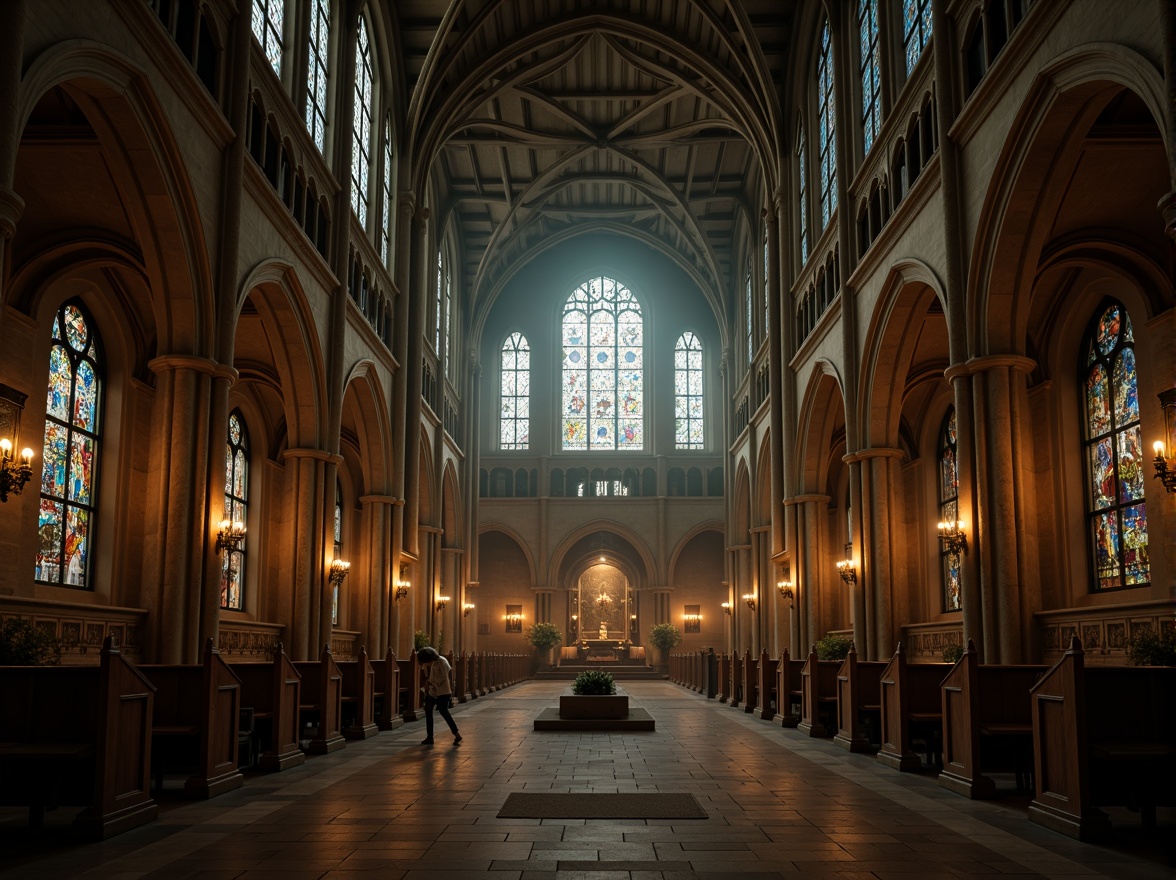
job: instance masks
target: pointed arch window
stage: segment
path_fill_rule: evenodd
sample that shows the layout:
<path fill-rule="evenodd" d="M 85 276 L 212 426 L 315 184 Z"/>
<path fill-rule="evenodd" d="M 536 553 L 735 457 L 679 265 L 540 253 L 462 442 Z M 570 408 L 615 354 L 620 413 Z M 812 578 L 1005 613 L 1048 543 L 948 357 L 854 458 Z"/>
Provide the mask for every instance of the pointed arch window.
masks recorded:
<path fill-rule="evenodd" d="M 818 107 L 818 150 L 822 230 L 827 226 L 837 205 L 837 194 L 835 185 L 836 159 L 835 128 L 836 124 L 835 95 L 832 60 L 831 34 L 827 18 L 821 29 L 817 69 Z"/>
<path fill-rule="evenodd" d="M 705 446 L 704 415 L 703 351 L 701 342 L 693 332 L 687 330 L 676 341 L 674 356 L 675 370 L 675 444 L 677 449 L 702 450 Z"/>
<path fill-rule="evenodd" d="M 529 344 L 525 336 L 515 331 L 507 337 L 502 347 L 500 362 L 501 367 L 500 386 L 501 399 L 500 418 L 500 448 L 504 450 L 524 450 L 529 448 L 529 405 L 530 355 Z"/>
<path fill-rule="evenodd" d="M 61 306 L 53 320 L 44 439 L 35 578 L 37 582 L 89 589 L 97 503 L 96 477 L 100 450 L 100 424 L 104 391 L 101 376 L 101 345 L 92 321 L 77 301 L 69 301 Z"/>
<path fill-rule="evenodd" d="M 337 477 L 336 484 L 336 493 L 334 511 L 333 550 L 333 560 L 343 559 L 343 498 L 341 482 Z M 337 581 L 332 586 L 332 625 L 339 626 L 339 613 L 340 585 Z"/>
<path fill-rule="evenodd" d="M 1150 583 L 1150 571 L 1144 473 L 1145 460 L 1139 419 L 1138 388 L 1132 324 L 1124 306 L 1111 300 L 1103 305 L 1088 331 L 1083 348 L 1082 379 L 1085 419 L 1084 441 L 1087 479 L 1087 517 L 1095 590 L 1138 586 Z"/>
<path fill-rule="evenodd" d="M 770 328 L 770 300 L 769 255 L 769 224 L 764 220 L 762 235 L 762 268 L 763 274 L 762 279 L 763 301 L 763 327 L 764 337 L 768 336 Z"/>
<path fill-rule="evenodd" d="M 931 37 L 932 19 L 931 0 L 903 0 L 903 41 L 906 60 L 906 71 L 908 75 L 913 71 Z"/>
<path fill-rule="evenodd" d="M 624 284 L 605 276 L 598 276 L 582 283 L 566 300 L 562 320 L 563 361 L 562 378 L 563 428 L 562 449 L 567 450 L 643 450 L 643 318 L 638 300 Z"/>
<path fill-rule="evenodd" d="M 755 346 L 754 333 L 753 291 L 752 274 L 752 261 L 749 255 L 745 285 L 745 310 L 747 353 L 747 362 L 749 371 L 753 362 Z"/>
<path fill-rule="evenodd" d="M 372 54 L 366 21 L 361 15 L 359 22 L 355 66 L 356 64 L 353 121 L 352 192 L 352 207 L 361 224 L 366 228 L 370 201 L 369 194 L 369 178 L 371 162 L 371 139 L 374 78 Z"/>
<path fill-rule="evenodd" d="M 305 115 L 306 126 L 321 154 L 324 150 L 327 115 L 328 49 L 329 45 L 330 11 L 330 0 L 311 0 L 309 47 L 309 61 Z"/>
<path fill-rule="evenodd" d="M 808 185 L 806 165 L 806 145 L 803 127 L 798 132 L 798 175 L 799 179 L 798 192 L 799 226 L 798 224 L 802 264 L 807 261 L 809 250 L 808 203 Z"/>
<path fill-rule="evenodd" d="M 877 137 L 880 126 L 881 103 L 880 98 L 880 66 L 878 40 L 877 0 L 860 0 L 858 14 L 860 49 L 860 70 L 862 93 L 863 156 L 869 153 Z"/>
<path fill-rule="evenodd" d="M 939 482 L 939 522 L 957 522 L 959 518 L 958 496 L 959 492 L 959 482 L 957 448 L 958 440 L 956 412 L 953 406 L 944 421 L 939 437 L 938 460 Z M 942 545 L 940 551 L 941 577 L 943 596 L 943 610 L 954 611 L 961 609 L 961 557 L 959 553 L 951 554 Z"/>
<path fill-rule="evenodd" d="M 280 77 L 283 45 L 282 41 L 285 0 L 252 0 L 252 28 L 254 35 L 262 47 L 267 59 L 275 73 Z"/>
<path fill-rule="evenodd" d="M 225 460 L 224 518 L 234 522 L 247 523 L 249 465 L 249 442 L 244 420 L 239 410 L 234 410 L 229 416 Z M 235 548 L 226 548 L 222 557 L 220 608 L 230 610 L 243 610 L 246 551 L 246 538 Z"/>
<path fill-rule="evenodd" d="M 387 268 L 391 269 L 392 254 L 391 249 L 391 229 L 393 188 L 392 177 L 393 155 L 392 142 L 393 132 L 390 115 L 385 121 L 382 187 L 382 218 L 380 236 L 381 256 Z"/>

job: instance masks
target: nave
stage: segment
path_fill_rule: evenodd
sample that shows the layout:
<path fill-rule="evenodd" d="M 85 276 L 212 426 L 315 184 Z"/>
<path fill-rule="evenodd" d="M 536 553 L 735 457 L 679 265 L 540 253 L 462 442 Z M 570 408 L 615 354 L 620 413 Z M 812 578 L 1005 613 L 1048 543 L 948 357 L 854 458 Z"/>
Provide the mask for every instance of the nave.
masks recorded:
<path fill-rule="evenodd" d="M 629 735 L 535 733 L 531 723 L 543 708 L 555 704 L 566 683 L 529 681 L 458 706 L 453 713 L 465 740 L 455 748 L 442 724 L 433 749 L 419 747 L 425 725 L 416 721 L 278 774 L 251 774 L 242 788 L 205 802 L 162 801 L 159 821 L 98 844 L 64 846 L 56 829 L 67 829 L 70 816 L 47 814 L 44 853 L 27 844 L 23 816 L 0 810 L 0 873 L 6 879 L 88 877 L 119 878 L 326 878 L 548 880 L 649 880 L 802 878 L 806 880 L 969 877 L 1171 879 L 1173 861 L 1159 837 L 1133 839 L 1126 819 L 1113 845 L 1091 846 L 1038 827 L 1025 819 L 1025 803 L 971 801 L 941 789 L 928 774 L 893 772 L 867 757 L 844 751 L 664 682 L 625 682 L 631 701 L 656 717 L 656 732 Z M 496 819 L 507 794 L 525 791 L 610 792 L 657 791 L 693 793 L 709 814 L 706 820 L 644 820 Z M 1171 815 L 1161 817 L 1161 831 L 1171 829 Z"/>

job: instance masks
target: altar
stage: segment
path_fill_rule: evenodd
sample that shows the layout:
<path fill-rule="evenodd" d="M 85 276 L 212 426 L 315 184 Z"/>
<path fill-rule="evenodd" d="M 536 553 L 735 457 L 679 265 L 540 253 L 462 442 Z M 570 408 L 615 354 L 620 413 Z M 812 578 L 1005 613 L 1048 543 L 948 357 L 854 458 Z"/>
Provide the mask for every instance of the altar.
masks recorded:
<path fill-rule="evenodd" d="M 615 662 L 629 659 L 629 647 L 623 639 L 596 639 L 581 639 L 579 643 L 579 655 L 581 660 L 609 662 Z"/>

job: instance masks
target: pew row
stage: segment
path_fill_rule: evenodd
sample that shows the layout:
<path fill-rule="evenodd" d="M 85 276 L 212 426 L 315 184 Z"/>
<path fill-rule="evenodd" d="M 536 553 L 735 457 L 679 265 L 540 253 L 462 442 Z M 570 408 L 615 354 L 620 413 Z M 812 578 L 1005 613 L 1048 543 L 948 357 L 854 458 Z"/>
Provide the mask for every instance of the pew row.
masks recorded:
<path fill-rule="evenodd" d="M 254 733 L 261 745 L 257 763 L 260 768 L 267 771 L 279 771 L 303 764 L 307 758 L 299 745 L 301 690 L 301 677 L 279 643 L 275 647 L 273 661 L 269 663 L 231 663 L 230 667 L 241 683 L 241 700 L 243 708 L 252 709 L 255 726 Z"/>
<path fill-rule="evenodd" d="M 852 643 L 849 652 L 838 671 L 836 677 L 837 730 L 833 742 L 840 747 L 856 753 L 868 752 L 873 749 L 880 719 L 880 681 L 882 673 L 887 665 L 886 661 L 861 661 L 857 659 L 856 648 Z"/>
<path fill-rule="evenodd" d="M 761 653 L 758 665 L 758 707 L 757 716 L 764 720 L 773 720 L 777 712 L 778 703 L 776 690 L 777 684 L 777 667 L 780 660 L 769 656 L 765 649 Z"/>
<path fill-rule="evenodd" d="M 384 658 L 369 660 L 375 673 L 374 706 L 375 723 L 380 731 L 390 730 L 404 723 L 399 712 L 400 688 L 400 674 L 398 662 L 393 651 L 389 647 Z"/>
<path fill-rule="evenodd" d="M 875 759 L 887 766 L 902 771 L 919 770 L 924 762 L 915 745 L 920 741 L 924 743 L 929 762 L 939 762 L 937 744 L 942 734 L 942 704 L 940 684 L 952 665 L 944 663 L 908 663 L 900 642 L 894 655 L 882 671 L 879 682 L 880 730 L 881 744 Z"/>
<path fill-rule="evenodd" d="M 801 717 L 797 727 L 797 731 L 812 737 L 831 737 L 835 731 L 836 722 L 837 674 L 841 666 L 841 660 L 819 660 L 814 646 L 801 670 Z"/>
<path fill-rule="evenodd" d="M 801 710 L 800 706 L 802 694 L 801 681 L 801 673 L 807 661 L 802 659 L 791 659 L 788 649 L 784 649 L 777 664 L 777 681 L 776 685 L 777 703 L 777 711 L 772 721 L 779 721 L 783 728 L 796 728 L 801 720 Z"/>
<path fill-rule="evenodd" d="M 302 678 L 300 713 L 300 738 L 302 724 L 315 728 L 315 734 L 303 750 L 313 754 L 325 754 L 343 748 L 346 743 L 341 731 L 342 723 L 342 673 L 331 652 L 329 645 L 325 644 L 319 661 L 297 661 L 293 665 Z"/>
<path fill-rule="evenodd" d="M 368 657 L 365 647 L 361 645 L 357 659 L 350 661 L 335 661 L 341 673 L 341 732 L 346 740 L 361 740 L 375 735 L 380 731 L 374 719 L 375 685 L 375 671 Z"/>
<path fill-rule="evenodd" d="M 45 809 L 60 806 L 85 806 L 73 822 L 75 830 L 84 838 L 105 839 L 156 820 L 158 809 L 150 794 L 151 732 L 155 690 L 145 676 L 120 654 L 110 635 L 103 641 L 99 667 L 0 667 L 0 705 L 6 708 L 0 720 L 0 803 L 9 806 L 28 806 L 31 827 L 40 826 Z"/>

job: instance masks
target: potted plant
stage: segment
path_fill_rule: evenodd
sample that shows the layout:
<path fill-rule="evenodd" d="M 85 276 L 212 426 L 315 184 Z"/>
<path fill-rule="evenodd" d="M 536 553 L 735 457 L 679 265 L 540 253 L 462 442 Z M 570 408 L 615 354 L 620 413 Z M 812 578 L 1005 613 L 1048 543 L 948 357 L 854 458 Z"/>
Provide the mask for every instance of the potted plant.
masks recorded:
<path fill-rule="evenodd" d="M 563 634 L 554 624 L 546 622 L 532 624 L 525 632 L 525 637 L 536 648 L 538 656 L 549 666 L 554 666 L 554 648 L 563 641 Z"/>
<path fill-rule="evenodd" d="M 668 652 L 682 643 L 682 634 L 676 626 L 668 623 L 661 623 L 651 627 L 649 635 L 651 645 L 658 653 L 655 664 L 660 665 L 668 663 Z"/>
<path fill-rule="evenodd" d="M 31 621 L 18 618 L 10 618 L 0 621 L 0 666 L 25 666 L 58 665 L 61 659 L 62 645 L 60 640 L 51 632 L 35 626 Z"/>
<path fill-rule="evenodd" d="M 1167 628 L 1157 633 L 1151 626 L 1136 632 L 1125 644 L 1127 658 L 1130 665 L 1141 666 L 1176 666 L 1176 629 Z"/>
<path fill-rule="evenodd" d="M 850 639 L 835 634 L 827 634 L 816 642 L 814 646 L 819 660 L 844 660 L 848 654 L 852 643 Z"/>
<path fill-rule="evenodd" d="M 616 695 L 615 681 L 610 672 L 592 669 L 580 672 L 574 681 L 572 689 L 574 695 Z"/>
<path fill-rule="evenodd" d="M 628 695 L 617 694 L 615 681 L 611 673 L 603 670 L 592 669 L 583 671 L 578 674 L 572 685 L 572 693 L 560 696 L 559 716 L 564 719 L 583 719 L 612 720 L 628 718 Z"/>

